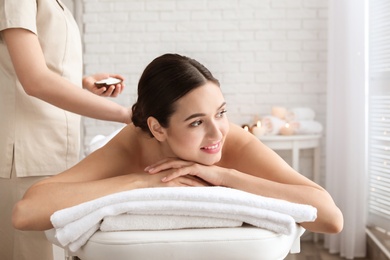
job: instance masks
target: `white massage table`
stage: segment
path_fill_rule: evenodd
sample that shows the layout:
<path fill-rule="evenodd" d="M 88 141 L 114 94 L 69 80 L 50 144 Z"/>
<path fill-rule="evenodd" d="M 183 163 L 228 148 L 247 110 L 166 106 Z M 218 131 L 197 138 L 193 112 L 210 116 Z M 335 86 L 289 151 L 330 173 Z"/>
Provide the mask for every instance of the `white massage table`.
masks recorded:
<path fill-rule="evenodd" d="M 144 259 L 151 260 L 204 260 L 208 259 L 213 260 L 227 260 L 232 259 L 239 260 L 282 260 L 290 253 L 300 253 L 300 238 L 305 230 L 301 227 L 297 228 L 295 233 L 288 236 L 279 234 L 252 226 L 245 225 L 237 228 L 212 228 L 146 231 L 96 232 L 83 247 L 74 253 L 67 251 L 66 259 L 69 260 L 76 256 L 83 260 L 140 260 Z M 47 234 L 48 239 L 53 242 L 52 234 Z"/>

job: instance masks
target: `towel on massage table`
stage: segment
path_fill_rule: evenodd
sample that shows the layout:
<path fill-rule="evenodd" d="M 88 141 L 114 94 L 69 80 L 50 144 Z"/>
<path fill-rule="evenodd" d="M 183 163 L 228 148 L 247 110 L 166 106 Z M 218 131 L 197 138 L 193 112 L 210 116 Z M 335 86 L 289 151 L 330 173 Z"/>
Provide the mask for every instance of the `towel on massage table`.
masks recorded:
<path fill-rule="evenodd" d="M 105 231 L 122 230 L 134 230 L 132 226 L 125 227 L 130 220 L 139 216 L 137 230 L 175 229 L 180 228 L 202 228 L 202 221 L 197 218 L 204 218 L 205 227 L 234 227 L 239 226 L 244 222 L 254 226 L 287 235 L 293 233 L 296 227 L 295 223 L 314 221 L 316 219 L 317 209 L 311 206 L 293 203 L 282 200 L 264 197 L 234 189 L 222 187 L 172 187 L 168 188 L 151 188 L 137 189 L 113 194 L 55 212 L 50 218 L 55 231 L 55 237 L 61 245 L 75 252 L 102 226 Z M 162 220 L 158 223 L 150 224 L 161 216 L 169 216 L 182 217 L 177 226 Z M 114 225 L 116 216 L 121 219 L 122 224 Z M 146 220 L 145 215 L 152 216 Z M 106 217 L 108 223 L 104 223 Z"/>

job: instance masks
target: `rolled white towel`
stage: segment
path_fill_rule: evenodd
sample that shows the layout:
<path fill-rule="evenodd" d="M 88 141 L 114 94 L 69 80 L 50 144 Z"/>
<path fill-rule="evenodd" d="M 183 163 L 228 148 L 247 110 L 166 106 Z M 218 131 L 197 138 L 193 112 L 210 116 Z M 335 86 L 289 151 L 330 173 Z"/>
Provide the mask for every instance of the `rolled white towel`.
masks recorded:
<path fill-rule="evenodd" d="M 271 111 L 271 115 L 279 118 L 283 120 L 285 120 L 285 118 L 287 110 L 285 107 L 277 106 L 273 106 L 275 107 L 272 107 Z"/>
<path fill-rule="evenodd" d="M 308 107 L 296 107 L 298 108 L 294 108 L 287 110 L 286 115 L 285 117 L 287 122 L 295 121 L 310 120 L 314 120 L 315 116 L 315 111 L 312 109 Z"/>
<path fill-rule="evenodd" d="M 264 116 L 261 121 L 261 125 L 266 129 L 265 134 L 266 135 L 275 135 L 279 134 L 281 127 L 283 127 L 286 123 L 287 122 L 275 116 L 267 115 L 269 116 Z"/>
<path fill-rule="evenodd" d="M 318 134 L 322 133 L 323 129 L 323 128 L 322 124 L 316 121 L 310 120 L 303 120 L 301 121 L 294 121 L 289 123 L 294 130 L 294 134 L 299 134 L 303 135 L 308 134 Z"/>

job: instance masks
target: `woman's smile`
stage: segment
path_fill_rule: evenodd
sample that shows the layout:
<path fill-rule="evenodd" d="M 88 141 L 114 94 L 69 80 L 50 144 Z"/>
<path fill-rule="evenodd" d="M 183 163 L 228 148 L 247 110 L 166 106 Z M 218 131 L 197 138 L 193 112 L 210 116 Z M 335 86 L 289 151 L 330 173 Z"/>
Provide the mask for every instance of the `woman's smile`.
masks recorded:
<path fill-rule="evenodd" d="M 207 153 L 213 154 L 218 153 L 221 149 L 221 141 L 220 141 L 217 143 L 209 146 L 205 146 L 201 148 L 201 150 Z"/>

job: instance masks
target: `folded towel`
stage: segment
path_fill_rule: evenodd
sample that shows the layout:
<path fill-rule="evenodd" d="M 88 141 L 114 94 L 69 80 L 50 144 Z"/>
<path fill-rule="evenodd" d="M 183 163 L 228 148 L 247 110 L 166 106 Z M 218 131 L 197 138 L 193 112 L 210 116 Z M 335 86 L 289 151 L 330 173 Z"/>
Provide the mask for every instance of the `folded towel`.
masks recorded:
<path fill-rule="evenodd" d="M 103 219 L 100 228 L 101 231 L 114 231 L 137 230 L 162 230 L 173 229 L 196 228 L 204 228 L 227 227 L 237 227 L 242 226 L 243 222 L 241 221 L 218 218 L 206 217 L 171 215 L 144 215 L 124 214 L 114 216 L 108 216 Z"/>
<path fill-rule="evenodd" d="M 75 252 L 85 244 L 89 239 L 100 227 L 100 223 L 97 223 L 89 228 L 86 232 L 81 234 L 79 238 L 68 244 L 68 247 L 71 252 Z"/>
<path fill-rule="evenodd" d="M 295 121 L 289 122 L 290 126 L 293 127 L 295 135 L 296 134 L 302 134 L 300 135 L 309 134 L 318 134 L 322 133 L 323 129 L 323 128 L 322 124 L 316 121 L 310 120 L 303 120 L 301 121 Z"/>
<path fill-rule="evenodd" d="M 157 188 L 139 189 L 113 194 L 69 208 L 55 212 L 51 217 L 51 221 L 55 229 L 57 239 L 62 246 L 68 246 L 71 251 L 75 251 L 86 242 L 85 237 L 94 234 L 90 234 L 103 219 L 112 216 L 117 216 L 123 214 L 145 215 L 164 216 L 184 216 L 219 219 L 219 223 L 213 223 L 218 227 L 231 224 L 233 222 L 226 223 L 225 220 L 243 222 L 279 233 L 286 234 L 292 233 L 295 227 L 295 222 L 314 221 L 316 217 L 316 209 L 312 206 L 293 203 L 281 200 L 259 196 L 239 190 L 222 187 L 174 187 L 170 188 Z M 192 227 L 200 227 L 195 225 L 187 224 Z M 146 227 L 143 229 L 156 229 Z"/>
<path fill-rule="evenodd" d="M 232 205 L 215 203 L 203 202 L 169 201 L 144 201 L 142 202 L 133 202 L 116 204 L 102 208 L 86 216 L 71 223 L 62 228 L 57 228 L 56 233 L 57 240 L 64 246 L 70 244 L 80 244 L 79 237 L 89 231 L 89 227 L 94 223 L 100 223 L 100 219 L 105 218 L 104 216 L 117 215 L 127 212 L 139 212 L 139 214 L 145 214 L 162 215 L 166 214 L 173 215 L 194 216 L 211 218 L 210 217 L 223 219 L 240 220 L 251 225 L 274 231 L 275 233 L 289 234 L 293 232 L 295 227 L 295 221 L 291 216 L 268 210 L 258 209 L 254 213 L 254 208 L 240 205 L 235 205 L 233 210 Z M 220 222 L 214 227 L 231 227 L 230 225 L 224 226 L 224 222 Z M 193 225 L 188 221 L 189 227 L 197 228 L 201 227 Z M 145 226 L 144 230 L 149 229 Z M 148 228 L 153 230 L 155 228 Z"/>
<path fill-rule="evenodd" d="M 266 135 L 275 135 L 279 134 L 280 130 L 286 123 L 287 122 L 283 120 L 278 117 L 269 115 L 268 116 L 264 116 L 261 121 L 261 126 L 265 128 L 266 129 L 265 134 Z"/>
<path fill-rule="evenodd" d="M 298 108 L 294 108 L 287 110 L 285 117 L 286 121 L 289 122 L 293 121 L 310 120 L 314 120 L 315 116 L 315 112 L 313 109 L 306 107 L 296 107 Z"/>

